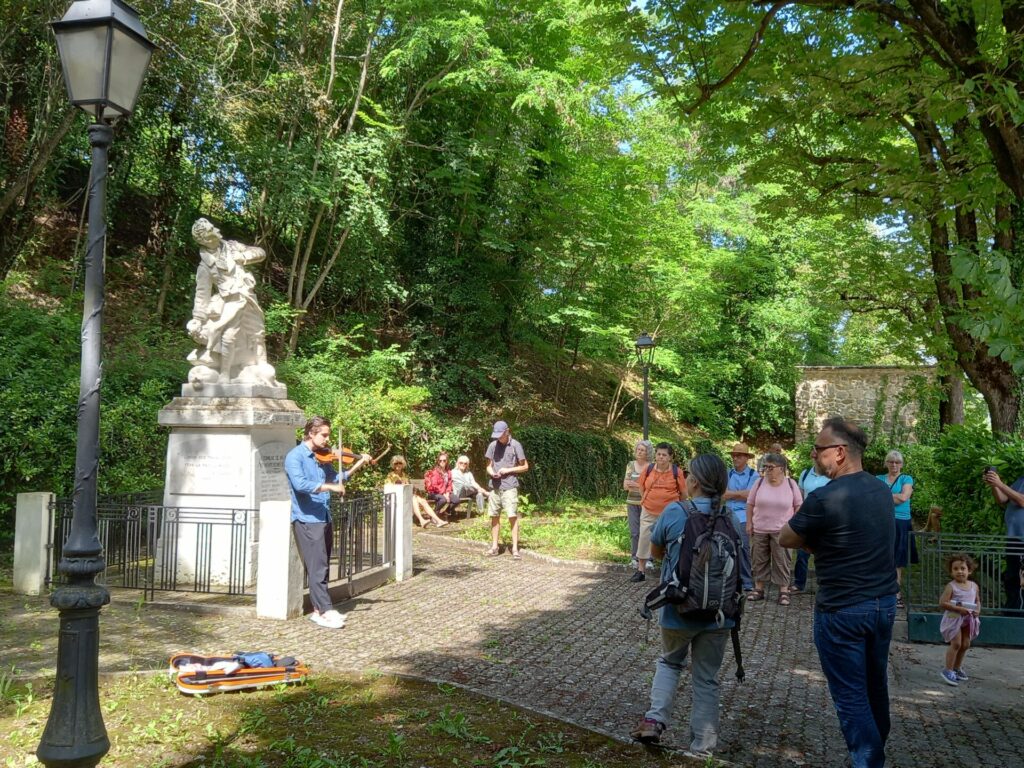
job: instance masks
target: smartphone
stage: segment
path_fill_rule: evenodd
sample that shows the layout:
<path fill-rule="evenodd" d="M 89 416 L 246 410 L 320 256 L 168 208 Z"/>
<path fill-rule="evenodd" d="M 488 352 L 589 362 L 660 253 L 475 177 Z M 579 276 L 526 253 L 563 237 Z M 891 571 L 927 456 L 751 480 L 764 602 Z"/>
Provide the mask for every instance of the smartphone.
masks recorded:
<path fill-rule="evenodd" d="M 984 473 L 993 472 L 993 473 L 997 472 L 997 468 L 994 466 L 988 466 L 984 471 Z"/>

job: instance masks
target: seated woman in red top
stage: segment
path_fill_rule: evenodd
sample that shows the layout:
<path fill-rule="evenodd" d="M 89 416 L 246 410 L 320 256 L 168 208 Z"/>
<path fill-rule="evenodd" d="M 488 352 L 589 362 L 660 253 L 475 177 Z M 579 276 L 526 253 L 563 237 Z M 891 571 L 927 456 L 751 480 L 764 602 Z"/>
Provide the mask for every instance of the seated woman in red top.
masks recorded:
<path fill-rule="evenodd" d="M 434 501 L 434 511 L 438 516 L 446 517 L 449 511 L 453 510 L 459 501 L 459 497 L 453 493 L 453 481 L 449 465 L 449 454 L 443 450 L 438 456 L 435 466 L 426 473 L 424 479 L 424 486 L 428 500 Z"/>

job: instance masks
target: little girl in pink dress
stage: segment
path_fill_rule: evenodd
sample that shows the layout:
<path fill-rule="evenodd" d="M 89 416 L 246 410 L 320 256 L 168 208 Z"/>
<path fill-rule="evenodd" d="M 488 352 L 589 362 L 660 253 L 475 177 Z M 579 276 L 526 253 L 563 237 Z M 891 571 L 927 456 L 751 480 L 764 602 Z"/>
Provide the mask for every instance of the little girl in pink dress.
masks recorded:
<path fill-rule="evenodd" d="M 945 610 L 940 625 L 940 634 L 949 645 L 945 657 L 945 667 L 941 673 L 943 680 L 952 687 L 969 679 L 963 669 L 963 660 L 973 640 L 980 632 L 980 592 L 977 584 L 968 578 L 977 566 L 970 555 L 959 553 L 950 557 L 946 563 L 953 580 L 948 583 L 940 599 L 940 607 Z"/>

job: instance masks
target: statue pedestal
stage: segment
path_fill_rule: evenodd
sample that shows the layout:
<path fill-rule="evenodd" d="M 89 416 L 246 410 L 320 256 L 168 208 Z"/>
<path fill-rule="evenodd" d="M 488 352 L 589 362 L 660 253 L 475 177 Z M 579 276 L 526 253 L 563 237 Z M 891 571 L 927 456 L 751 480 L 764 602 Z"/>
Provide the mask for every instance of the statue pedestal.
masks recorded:
<path fill-rule="evenodd" d="M 241 396 L 227 397 L 177 397 L 159 412 L 158 423 L 171 429 L 168 443 L 163 504 L 167 509 L 157 551 L 156 574 L 166 573 L 173 568 L 178 584 L 195 582 L 229 586 L 231 592 L 255 584 L 259 525 L 257 511 L 263 502 L 289 501 L 289 488 L 282 464 L 286 455 L 296 444 L 296 430 L 306 422 L 303 412 L 295 403 L 282 397 Z"/>

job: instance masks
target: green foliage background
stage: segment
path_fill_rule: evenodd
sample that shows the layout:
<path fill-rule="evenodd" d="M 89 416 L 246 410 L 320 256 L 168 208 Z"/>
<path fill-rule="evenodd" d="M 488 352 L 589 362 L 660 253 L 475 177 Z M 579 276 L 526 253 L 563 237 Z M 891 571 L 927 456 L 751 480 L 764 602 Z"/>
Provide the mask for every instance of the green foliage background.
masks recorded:
<path fill-rule="evenodd" d="M 799 365 L 937 363 L 945 384 L 964 378 L 984 393 L 998 431 L 1015 432 L 1023 361 L 1019 293 L 1024 281 L 1024 168 L 1007 166 L 992 137 L 1021 137 L 1020 61 L 1022 40 L 985 16 L 950 17 L 963 3 L 936 5 L 936 24 L 958 37 L 976 25 L 977 58 L 1002 74 L 977 82 L 916 36 L 926 25 L 895 27 L 869 4 L 838 12 L 809 1 L 791 3 L 778 16 L 757 4 L 592 0 L 401 0 L 389 3 L 210 2 L 138 0 L 137 8 L 157 49 L 134 115 L 116 125 L 109 189 L 102 493 L 159 485 L 165 437 L 154 420 L 185 378 L 196 253 L 188 231 L 197 216 L 211 217 L 230 238 L 261 245 L 268 259 L 255 269 L 271 359 L 302 408 L 334 416 L 352 447 L 377 452 L 390 442 L 422 473 L 439 449 L 470 451 L 477 472 L 489 422 L 506 417 L 538 463 L 532 491 L 540 499 L 615 493 L 640 421 L 633 339 L 645 329 L 659 341 L 651 369 L 656 433 L 692 452 L 740 437 L 764 442 L 793 432 L 793 391 Z M 8 515 L 18 490 L 69 490 L 73 455 L 83 241 L 79 233 L 89 166 L 84 117 L 67 105 L 52 34 L 42 20 L 60 17 L 67 2 L 20 0 L 0 4 L 0 356 L 0 512 Z M 944 485 L 938 424 L 932 418 L 918 432 L 933 449 L 907 449 L 922 476 L 920 503 L 948 494 L 977 510 L 980 499 Z M 874 439 L 899 446 L 907 436 L 874 429 Z M 910 392 L 934 413 L 941 393 Z M 970 115 L 1001 121 L 999 130 L 981 132 Z M 724 85 L 753 40 L 758 50 Z"/>

